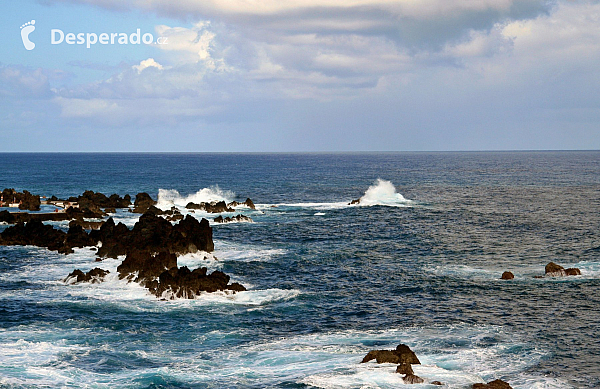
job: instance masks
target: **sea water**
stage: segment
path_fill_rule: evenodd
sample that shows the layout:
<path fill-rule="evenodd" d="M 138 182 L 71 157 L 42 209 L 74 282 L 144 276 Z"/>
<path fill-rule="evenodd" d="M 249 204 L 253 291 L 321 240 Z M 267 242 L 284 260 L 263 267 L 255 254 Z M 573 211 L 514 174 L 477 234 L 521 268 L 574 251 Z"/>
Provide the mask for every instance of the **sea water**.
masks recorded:
<path fill-rule="evenodd" d="M 194 300 L 160 301 L 138 285 L 117 279 L 118 258 L 95 262 L 95 252 L 85 247 L 67 256 L 36 247 L 0 247 L 0 388 L 396 388 L 405 385 L 392 364 L 359 363 L 370 349 L 390 349 L 403 342 L 414 350 L 423 364 L 413 366 L 416 374 L 430 382 L 438 379 L 450 388 L 467 388 L 471 384 L 501 378 L 516 388 L 600 387 L 600 294 L 600 152 L 508 152 L 502 153 L 262 154 L 0 154 L 0 189 L 8 187 L 61 198 L 80 195 L 85 189 L 120 195 L 148 192 L 164 210 L 176 206 L 184 213 L 212 220 L 216 215 L 184 210 L 187 202 L 253 199 L 257 210 L 241 207 L 235 211 L 253 218 L 253 223 L 212 224 L 216 251 L 179 256 L 178 265 L 222 270 L 249 289 L 245 292 L 204 294 Z M 111 272 L 103 284 L 72 284 L 61 281 L 76 268 L 86 271 L 98 266 Z M 537 279 L 549 261 L 582 269 L 579 277 Z M 131 227 L 139 216 L 119 209 L 113 217 Z M 505 269 L 514 272 L 515 280 L 498 280 Z M 68 229 L 68 222 L 53 222 L 56 228 Z M 359 205 L 348 205 L 360 197 Z"/>

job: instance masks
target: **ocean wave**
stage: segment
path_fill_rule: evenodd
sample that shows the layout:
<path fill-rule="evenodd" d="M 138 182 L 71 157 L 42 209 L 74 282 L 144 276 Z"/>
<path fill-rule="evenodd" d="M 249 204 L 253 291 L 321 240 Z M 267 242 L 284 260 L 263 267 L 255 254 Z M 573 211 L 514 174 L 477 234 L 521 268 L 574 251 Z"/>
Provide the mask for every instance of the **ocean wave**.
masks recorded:
<path fill-rule="evenodd" d="M 201 189 L 195 193 L 187 196 L 182 196 L 177 190 L 171 189 L 159 189 L 158 196 L 157 207 L 163 210 L 167 210 L 174 206 L 184 208 L 188 203 L 192 202 L 198 204 L 203 202 L 224 201 L 228 203 L 232 201 L 235 197 L 234 193 L 230 191 L 220 189 L 217 185 Z"/>

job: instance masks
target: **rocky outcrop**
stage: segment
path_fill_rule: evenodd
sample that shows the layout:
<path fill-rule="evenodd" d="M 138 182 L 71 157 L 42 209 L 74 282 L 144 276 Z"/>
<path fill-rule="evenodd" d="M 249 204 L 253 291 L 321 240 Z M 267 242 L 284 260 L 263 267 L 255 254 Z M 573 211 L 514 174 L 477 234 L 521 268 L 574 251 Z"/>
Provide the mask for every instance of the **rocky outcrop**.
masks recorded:
<path fill-rule="evenodd" d="M 186 209 L 201 210 L 210 213 L 217 213 L 232 212 L 236 211 L 232 208 L 228 207 L 224 200 L 217 202 L 202 202 L 199 204 L 191 202 L 186 205 Z"/>
<path fill-rule="evenodd" d="M 17 223 L 16 225 L 6 228 L 0 235 L 0 245 L 29 245 L 48 248 L 50 250 L 65 254 L 72 253 L 74 247 L 83 247 L 96 245 L 96 241 L 86 234 L 80 226 L 72 226 L 67 233 L 61 230 L 55 229 L 51 226 L 43 224 L 41 221 L 34 220 L 27 223 Z"/>
<path fill-rule="evenodd" d="M 358 199 L 353 200 L 349 203 L 347 204 L 349 205 L 355 205 L 360 203 L 360 198 Z"/>
<path fill-rule="evenodd" d="M 504 271 L 501 277 L 502 280 L 509 280 L 514 279 L 514 275 L 513 273 L 509 271 Z"/>
<path fill-rule="evenodd" d="M 122 199 L 119 195 L 115 194 L 110 195 L 109 197 L 101 193 L 88 190 L 86 191 L 80 196 L 76 198 L 74 197 L 69 198 L 69 201 L 73 202 L 77 202 L 81 208 L 95 207 L 96 208 L 110 208 L 114 209 L 119 208 L 128 208 L 131 204 L 131 198 L 129 195 L 125 195 Z"/>
<path fill-rule="evenodd" d="M 126 278 L 131 281 L 137 282 L 144 286 L 158 278 L 164 271 L 177 267 L 177 256 L 172 253 L 162 252 L 154 254 L 143 251 L 135 251 L 128 254 L 124 261 L 117 267 L 120 279 Z"/>
<path fill-rule="evenodd" d="M 185 298 L 192 299 L 204 292 L 212 293 L 212 292 L 229 290 L 234 292 L 245 291 L 245 287 L 238 283 L 229 284 L 230 277 L 223 272 L 217 271 L 207 275 L 207 268 L 199 268 L 192 271 L 184 266 L 179 268 L 175 267 L 161 273 L 157 280 L 145 283 L 150 292 L 158 297 L 169 299 L 180 298 Z"/>
<path fill-rule="evenodd" d="M 396 371 L 398 374 L 410 375 L 414 374 L 414 372 L 410 363 L 401 363 L 401 364 L 397 366 Z"/>
<path fill-rule="evenodd" d="M 472 385 L 472 389 L 512 389 L 512 387 L 506 382 L 499 379 L 486 383 L 477 383 Z"/>
<path fill-rule="evenodd" d="M 145 214 L 148 209 L 150 206 L 154 206 L 157 202 L 152 199 L 148 193 L 142 192 L 137 194 L 135 199 L 133 211 L 131 212 Z"/>
<path fill-rule="evenodd" d="M 4 189 L 0 195 L 0 206 L 7 206 L 10 204 L 18 204 L 18 208 L 21 210 L 38 211 L 40 210 L 41 201 L 39 195 L 34 195 L 27 191 L 19 192 L 14 189 Z"/>
<path fill-rule="evenodd" d="M 421 364 L 415 353 L 406 345 L 400 343 L 395 350 L 373 350 L 368 353 L 363 359 L 361 363 L 365 363 L 375 359 L 377 363 L 411 364 Z"/>
<path fill-rule="evenodd" d="M 254 210 L 256 209 L 254 204 L 252 200 L 249 198 L 248 198 L 243 202 L 242 203 L 235 201 L 233 201 L 227 204 L 227 207 L 234 208 L 238 206 L 243 205 L 248 207 Z"/>
<path fill-rule="evenodd" d="M 553 262 L 549 262 L 545 267 L 545 276 L 557 277 L 568 276 L 581 275 L 581 271 L 577 268 L 572 268 L 566 269 L 559 265 Z"/>
<path fill-rule="evenodd" d="M 253 221 L 250 217 L 241 214 L 231 217 L 226 217 L 224 218 L 221 216 L 216 217 L 214 220 L 215 223 L 222 223 L 243 222 L 253 222 Z"/>
<path fill-rule="evenodd" d="M 109 271 L 98 268 L 95 268 L 86 273 L 85 273 L 78 269 L 75 270 L 67 276 L 64 280 L 65 283 L 70 284 L 74 284 L 83 282 L 98 283 L 103 281 L 106 275 L 110 273 Z"/>

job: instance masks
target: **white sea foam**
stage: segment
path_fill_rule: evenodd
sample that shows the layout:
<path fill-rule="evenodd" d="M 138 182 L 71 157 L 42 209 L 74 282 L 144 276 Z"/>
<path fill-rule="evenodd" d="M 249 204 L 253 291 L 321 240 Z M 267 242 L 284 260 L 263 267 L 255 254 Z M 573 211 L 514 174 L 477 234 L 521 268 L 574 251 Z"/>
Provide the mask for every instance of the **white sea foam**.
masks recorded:
<path fill-rule="evenodd" d="M 217 240 L 215 243 L 215 250 L 213 253 L 216 258 L 221 261 L 261 262 L 267 262 L 286 254 L 288 250 L 259 246 L 261 245 L 242 244 L 226 241 Z"/>
<path fill-rule="evenodd" d="M 407 199 L 401 194 L 396 192 L 396 189 L 392 182 L 380 179 L 377 180 L 374 185 L 370 186 L 365 193 L 360 199 L 360 203 L 357 205 L 364 206 L 380 205 L 402 207 L 412 204 L 414 202 Z"/>
<path fill-rule="evenodd" d="M 207 188 L 204 188 L 193 194 L 186 196 L 182 196 L 177 190 L 169 189 L 159 189 L 157 207 L 163 210 L 169 209 L 173 206 L 182 207 L 184 208 L 189 202 L 197 203 L 219 201 L 232 202 L 236 195 L 230 191 L 221 189 L 217 186 L 212 186 Z"/>

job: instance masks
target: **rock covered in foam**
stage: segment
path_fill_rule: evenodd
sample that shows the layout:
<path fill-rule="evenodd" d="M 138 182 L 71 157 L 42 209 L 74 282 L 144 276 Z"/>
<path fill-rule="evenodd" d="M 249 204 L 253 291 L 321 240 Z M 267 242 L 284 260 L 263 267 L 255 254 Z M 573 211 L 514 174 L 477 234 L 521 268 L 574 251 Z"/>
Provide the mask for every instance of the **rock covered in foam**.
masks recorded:
<path fill-rule="evenodd" d="M 245 287 L 238 283 L 229 284 L 230 277 L 221 271 L 215 271 L 211 274 L 207 274 L 207 269 L 203 267 L 191 271 L 185 266 L 179 268 L 175 267 L 161 273 L 157 280 L 147 282 L 146 285 L 151 293 L 159 297 L 171 299 L 178 298 L 183 298 L 192 299 L 204 292 L 212 293 L 212 292 L 229 290 L 234 292 L 245 291 Z"/>
<path fill-rule="evenodd" d="M 217 202 L 202 202 L 198 204 L 191 202 L 186 205 L 186 209 L 201 210 L 210 213 L 215 213 L 234 212 L 235 210 L 227 205 L 224 201 L 219 201 Z"/>
<path fill-rule="evenodd" d="M 235 201 L 233 201 L 227 204 L 228 207 L 233 208 L 238 207 L 236 206 L 244 205 L 248 207 L 253 210 L 256 209 L 255 205 L 251 199 L 249 198 L 248 198 L 243 202 L 242 203 Z"/>

